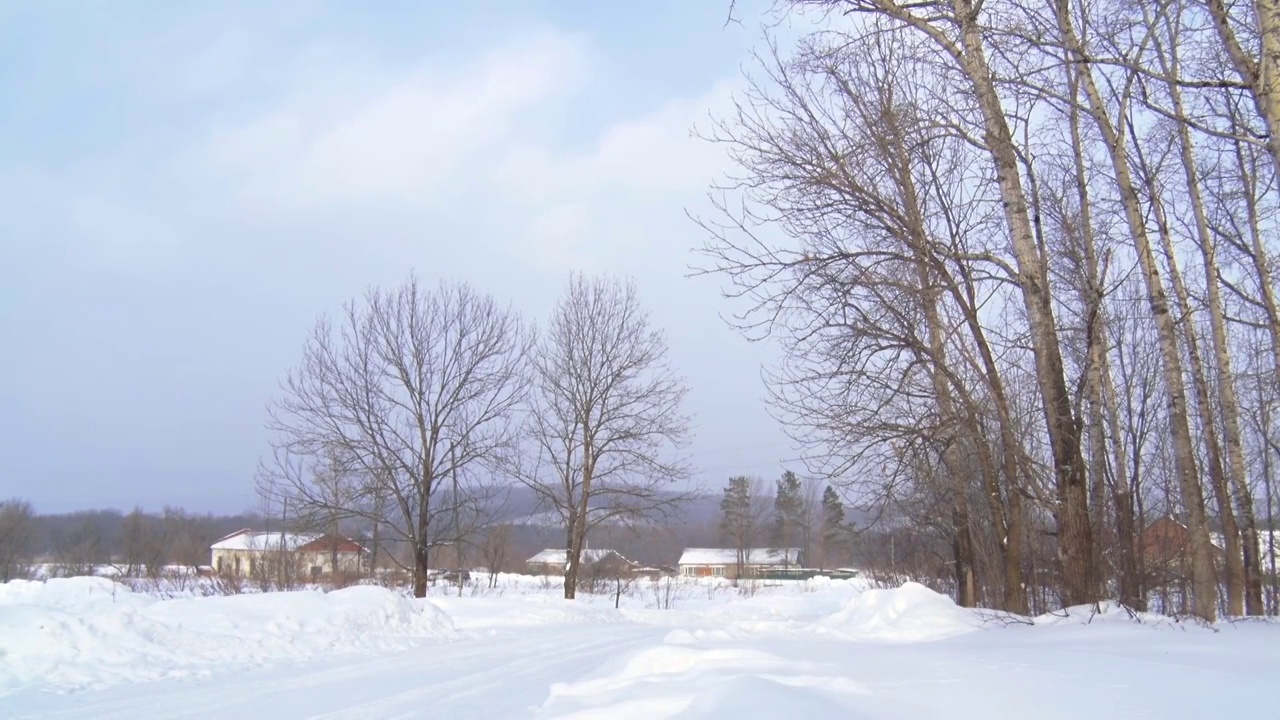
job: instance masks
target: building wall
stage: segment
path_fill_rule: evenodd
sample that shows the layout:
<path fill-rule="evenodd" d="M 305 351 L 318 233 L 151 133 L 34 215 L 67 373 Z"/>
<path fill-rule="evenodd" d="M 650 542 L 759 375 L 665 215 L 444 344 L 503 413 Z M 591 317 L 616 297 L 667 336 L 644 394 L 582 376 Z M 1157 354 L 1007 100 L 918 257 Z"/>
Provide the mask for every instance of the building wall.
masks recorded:
<path fill-rule="evenodd" d="M 558 563 L 540 563 L 526 562 L 526 572 L 531 575 L 562 575 L 566 572 L 563 565 Z"/>
<path fill-rule="evenodd" d="M 738 569 L 736 565 L 729 566 L 725 565 L 679 565 L 681 575 L 687 577 L 725 577 L 731 579 L 736 578 Z"/>

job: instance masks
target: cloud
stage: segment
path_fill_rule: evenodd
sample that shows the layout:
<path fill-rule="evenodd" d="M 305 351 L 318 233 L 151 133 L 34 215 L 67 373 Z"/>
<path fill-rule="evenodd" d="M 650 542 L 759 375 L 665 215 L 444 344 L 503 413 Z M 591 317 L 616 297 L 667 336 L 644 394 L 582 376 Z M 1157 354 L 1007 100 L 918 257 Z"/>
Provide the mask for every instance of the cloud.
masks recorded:
<path fill-rule="evenodd" d="M 407 71 L 338 73 L 332 84 L 309 82 L 252 121 L 217 131 L 195 155 L 238 187 L 239 197 L 257 207 L 290 211 L 340 207 L 409 207 L 450 191 L 455 179 L 476 176 L 475 164 L 504 145 L 519 125 L 520 114 L 565 94 L 583 81 L 589 65 L 587 47 L 580 37 L 544 29 L 508 45 L 501 46 L 459 68 L 429 62 Z M 313 75 L 325 75 L 325 70 L 312 68 Z"/>
<path fill-rule="evenodd" d="M 729 106 L 736 83 L 720 82 L 698 97 L 673 99 L 638 117 L 625 119 L 606 128 L 582 151 L 556 152 L 546 146 L 527 144 L 513 148 L 493 174 L 492 183 L 517 207 L 528 213 L 524 228 L 517 236 L 531 239 L 522 248 L 537 266 L 554 266 L 570 241 L 552 243 L 545 208 L 575 207 L 597 219 L 587 235 L 583 225 L 575 225 L 572 244 L 579 264 L 630 266 L 634 260 L 650 261 L 670 250 L 684 252 L 690 248 L 686 234 L 694 229 L 683 215 L 683 208 L 700 203 L 710 183 L 726 171 L 729 161 L 723 149 L 692 135 L 693 127 L 711 114 Z"/>

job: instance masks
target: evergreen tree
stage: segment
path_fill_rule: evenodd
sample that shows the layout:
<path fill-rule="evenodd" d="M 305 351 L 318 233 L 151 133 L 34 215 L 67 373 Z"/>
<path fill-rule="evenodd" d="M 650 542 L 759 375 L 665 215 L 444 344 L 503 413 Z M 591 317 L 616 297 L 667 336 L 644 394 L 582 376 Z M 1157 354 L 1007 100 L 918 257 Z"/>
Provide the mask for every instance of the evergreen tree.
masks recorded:
<path fill-rule="evenodd" d="M 776 547 L 781 548 L 798 547 L 798 535 L 803 525 L 803 503 L 801 483 L 796 474 L 788 470 L 783 473 L 782 478 L 777 481 L 774 505 L 774 517 L 773 540 Z M 784 558 L 784 565 L 799 559 L 790 557 Z"/>
<path fill-rule="evenodd" d="M 835 558 L 837 566 L 847 560 L 851 551 L 852 527 L 846 524 L 843 503 L 834 487 L 828 486 L 823 493 L 822 502 L 822 521 L 821 536 L 824 565 Z"/>
<path fill-rule="evenodd" d="M 725 489 L 721 505 L 722 516 L 720 528 L 723 541 L 732 546 L 736 551 L 738 576 L 742 575 L 743 567 L 748 563 L 759 525 L 759 515 L 752 496 L 752 480 L 744 476 L 731 477 Z"/>

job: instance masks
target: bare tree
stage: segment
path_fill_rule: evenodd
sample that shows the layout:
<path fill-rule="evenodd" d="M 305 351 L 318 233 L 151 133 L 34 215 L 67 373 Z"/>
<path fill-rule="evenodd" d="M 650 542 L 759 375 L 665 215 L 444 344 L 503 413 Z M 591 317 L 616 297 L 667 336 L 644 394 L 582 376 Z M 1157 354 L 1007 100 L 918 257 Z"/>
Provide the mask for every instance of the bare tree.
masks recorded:
<path fill-rule="evenodd" d="M 136 576 L 143 573 L 152 578 L 160 575 L 167 558 L 163 529 L 159 520 L 143 512 L 141 508 L 136 508 L 124 517 L 121 540 L 121 551 L 127 576 Z"/>
<path fill-rule="evenodd" d="M 97 565 L 106 560 L 101 529 L 90 516 L 86 515 L 78 522 L 54 538 L 54 552 L 58 573 L 65 577 L 88 576 L 96 574 Z"/>
<path fill-rule="evenodd" d="M 487 529 L 482 538 L 480 545 L 480 554 L 490 573 L 489 584 L 490 588 L 496 587 L 498 575 L 503 569 L 506 563 L 510 545 L 511 525 L 502 523 L 493 525 Z"/>
<path fill-rule="evenodd" d="M 11 499 L 0 502 L 0 583 L 14 579 L 30 577 L 35 535 L 34 514 L 29 502 L 18 499 Z"/>
<path fill-rule="evenodd" d="M 563 588 L 567 600 L 576 597 L 582 551 L 592 528 L 602 523 L 648 523 L 674 509 L 680 497 L 671 484 L 688 476 L 688 467 L 677 454 L 689 435 L 688 418 L 681 412 L 686 386 L 668 364 L 666 339 L 641 308 L 634 283 L 608 278 L 591 279 L 575 273 L 570 280 L 532 354 L 534 391 L 529 410 L 527 433 L 533 446 L 532 456 L 514 474 L 536 493 L 543 508 L 559 517 L 566 532 L 567 566 Z"/>
<path fill-rule="evenodd" d="M 187 567 L 194 571 L 211 561 L 210 547 L 217 539 L 216 535 L 201 518 L 191 515 L 181 508 L 166 506 L 162 512 L 163 535 L 168 561 Z"/>
<path fill-rule="evenodd" d="M 288 499 L 298 517 L 329 523 L 344 520 L 375 523 L 384 537 L 410 545 L 414 596 L 425 597 L 430 548 L 460 541 L 464 525 L 452 521 L 460 513 L 472 517 L 486 494 L 482 470 L 503 464 L 515 443 L 514 413 L 526 394 L 523 364 L 528 344 L 517 313 L 465 285 L 444 283 L 430 290 L 412 278 L 392 290 L 369 289 L 362 301 L 348 303 L 338 324 L 320 320 L 306 344 L 301 364 L 283 381 L 281 397 L 272 404 L 268 426 L 273 436 L 273 461 L 262 468 L 261 481 L 265 493 Z"/>

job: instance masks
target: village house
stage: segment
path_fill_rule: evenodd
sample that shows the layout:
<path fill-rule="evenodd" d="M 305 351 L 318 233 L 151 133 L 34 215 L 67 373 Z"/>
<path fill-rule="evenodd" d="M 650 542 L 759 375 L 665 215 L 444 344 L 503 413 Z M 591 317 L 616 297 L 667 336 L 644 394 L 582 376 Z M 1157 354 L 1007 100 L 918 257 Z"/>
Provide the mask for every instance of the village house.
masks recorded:
<path fill-rule="evenodd" d="M 274 572 L 283 566 L 313 578 L 326 575 L 360 572 L 364 567 L 367 550 L 353 541 L 340 535 L 281 532 L 256 532 L 249 529 L 242 529 L 211 544 L 211 563 L 216 573 L 247 577 L 266 572 Z"/>
<path fill-rule="evenodd" d="M 1190 533 L 1185 523 L 1170 515 L 1164 515 L 1149 523 L 1137 536 L 1137 547 L 1146 576 L 1146 584 L 1150 587 L 1157 588 L 1188 579 L 1191 573 L 1191 544 Z M 1257 551 L 1261 570 L 1268 576 L 1280 561 L 1280 537 L 1274 537 L 1270 531 L 1260 529 L 1256 534 Z M 1210 538 L 1214 551 L 1215 564 L 1221 573 L 1224 566 L 1226 545 L 1224 536 L 1218 532 L 1210 532 Z"/>
<path fill-rule="evenodd" d="M 687 577 L 725 577 L 731 579 L 766 575 L 769 571 L 801 566 L 801 551 L 797 548 L 755 548 L 745 552 L 740 566 L 738 549 L 730 548 L 687 548 L 683 553 L 678 563 L 680 574 Z"/>
<path fill-rule="evenodd" d="M 634 573 L 638 566 L 617 552 L 609 549 L 584 548 L 582 552 L 580 573 L 582 577 L 596 576 L 601 577 L 623 576 Z M 532 575 L 564 575 L 567 569 L 567 551 L 563 549 L 544 549 L 526 561 L 526 572 Z"/>

